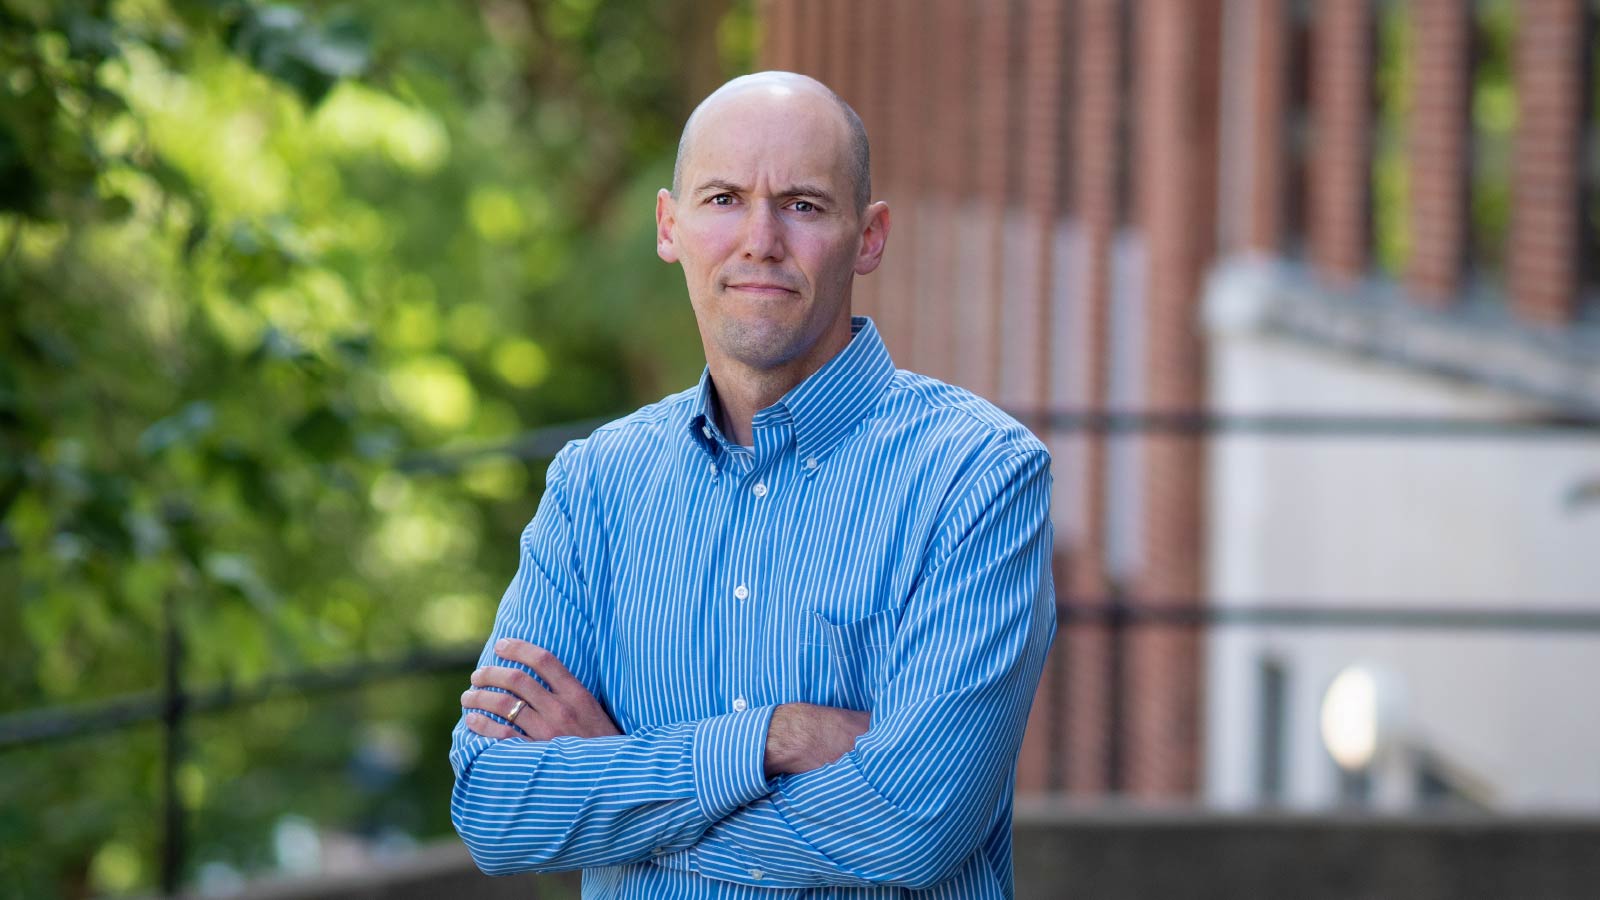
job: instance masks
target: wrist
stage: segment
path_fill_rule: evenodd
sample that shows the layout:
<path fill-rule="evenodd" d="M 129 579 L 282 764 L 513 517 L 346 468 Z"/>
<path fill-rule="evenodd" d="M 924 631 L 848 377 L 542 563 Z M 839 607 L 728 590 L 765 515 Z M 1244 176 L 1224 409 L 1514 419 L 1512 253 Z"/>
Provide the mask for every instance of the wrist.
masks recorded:
<path fill-rule="evenodd" d="M 795 760 L 795 753 L 791 723 L 792 707 L 796 704 L 786 703 L 775 706 L 769 721 L 764 754 L 764 772 L 769 779 L 790 772 Z"/>

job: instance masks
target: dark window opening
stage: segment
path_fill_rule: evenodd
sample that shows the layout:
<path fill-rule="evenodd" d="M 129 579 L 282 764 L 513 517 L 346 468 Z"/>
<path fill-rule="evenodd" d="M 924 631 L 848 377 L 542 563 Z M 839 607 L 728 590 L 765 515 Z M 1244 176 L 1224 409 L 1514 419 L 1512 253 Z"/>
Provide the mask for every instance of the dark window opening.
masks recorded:
<path fill-rule="evenodd" d="M 1284 801 L 1285 787 L 1285 761 L 1287 721 L 1287 674 L 1284 666 L 1279 660 L 1263 659 L 1259 668 L 1259 701 L 1257 794 L 1260 803 L 1267 805 L 1279 805 Z"/>

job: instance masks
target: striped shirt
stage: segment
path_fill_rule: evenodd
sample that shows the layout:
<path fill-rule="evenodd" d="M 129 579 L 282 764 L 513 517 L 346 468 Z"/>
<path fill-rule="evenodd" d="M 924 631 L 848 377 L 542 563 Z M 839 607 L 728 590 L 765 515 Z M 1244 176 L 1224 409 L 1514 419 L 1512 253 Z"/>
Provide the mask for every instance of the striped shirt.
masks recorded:
<path fill-rule="evenodd" d="M 480 867 L 489 874 L 583 868 L 585 898 L 1011 897 L 1011 812 L 1016 760 L 1028 711 L 1054 628 L 1048 452 L 1024 427 L 970 392 L 896 368 L 870 320 L 857 317 L 847 348 L 753 420 L 753 447 L 734 445 L 719 430 L 710 378 L 571 443 L 552 462 L 538 512 L 521 536 L 519 569 L 503 598 L 480 664 L 509 665 L 492 651 L 500 637 L 517 637 L 547 648 L 597 697 L 624 734 L 615 737 L 491 740 L 457 725 L 453 737 L 452 821 Z M 799 701 L 871 711 L 871 727 L 839 761 L 811 772 L 768 779 L 762 774 L 766 731 L 775 705 Z"/>

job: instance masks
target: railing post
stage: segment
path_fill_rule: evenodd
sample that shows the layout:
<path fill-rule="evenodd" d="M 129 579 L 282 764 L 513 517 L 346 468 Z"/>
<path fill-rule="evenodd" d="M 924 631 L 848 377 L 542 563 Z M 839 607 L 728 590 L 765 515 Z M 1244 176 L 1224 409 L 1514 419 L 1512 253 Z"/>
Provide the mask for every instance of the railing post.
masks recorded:
<path fill-rule="evenodd" d="M 165 896 L 175 896 L 180 888 L 184 863 L 185 816 L 177 784 L 177 771 L 182 755 L 183 721 L 186 713 L 187 699 L 183 692 L 181 679 L 183 647 L 173 591 L 168 591 L 163 602 L 165 664 L 164 668 L 162 718 L 164 742 L 162 763 L 163 817 L 163 843 L 161 871 L 161 887 Z"/>

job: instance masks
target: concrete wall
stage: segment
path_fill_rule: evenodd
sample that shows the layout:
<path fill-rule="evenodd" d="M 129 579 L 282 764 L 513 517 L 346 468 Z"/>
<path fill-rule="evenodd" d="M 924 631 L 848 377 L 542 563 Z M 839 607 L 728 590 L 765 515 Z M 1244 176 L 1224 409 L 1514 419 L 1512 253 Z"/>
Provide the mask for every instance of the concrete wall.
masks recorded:
<path fill-rule="evenodd" d="M 1459 438 L 1448 439 L 1225 436 L 1214 441 L 1210 463 L 1209 594 L 1223 603 L 1600 610 L 1600 503 L 1575 502 L 1580 486 L 1600 479 L 1600 435 L 1577 439 Z M 1343 666 L 1363 661 L 1391 674 L 1397 713 L 1395 751 L 1375 772 L 1375 801 L 1396 810 L 1412 805 L 1417 760 L 1430 758 L 1472 802 L 1503 810 L 1600 812 L 1600 724 L 1591 687 L 1600 676 L 1600 633 L 1483 633 L 1227 627 L 1213 630 L 1209 643 L 1205 797 L 1226 808 L 1260 803 L 1261 662 L 1272 659 L 1287 677 L 1283 803 L 1294 808 L 1327 807 L 1339 798 L 1338 775 L 1318 736 L 1318 706 L 1330 681 Z M 1472 336 L 1439 332 L 1470 325 L 1401 316 L 1378 323 L 1383 298 L 1297 297 L 1294 277 L 1243 267 L 1214 278 L 1210 302 L 1211 407 L 1219 412 L 1381 415 L 1501 419 L 1544 413 L 1552 407 L 1482 383 L 1514 335 L 1489 327 Z M 1340 346 L 1297 327 L 1286 310 L 1297 304 L 1324 319 L 1343 317 L 1328 333 L 1369 328 L 1384 344 Z M 1440 375 L 1401 354 L 1460 345 L 1462 358 L 1429 360 L 1431 368 L 1456 368 L 1460 375 Z M 1594 362 L 1572 364 L 1568 384 L 1593 377 Z"/>
<path fill-rule="evenodd" d="M 1591 900 L 1600 881 L 1600 821 L 1511 819 L 1385 819 L 1096 812 L 1038 807 L 1019 810 L 1015 839 L 1017 900 L 1079 897 L 1112 900 L 1182 897 L 1186 900 L 1244 900 L 1291 897 L 1300 900 L 1535 898 L 1542 900 Z M 577 897 L 575 875 L 489 878 L 476 871 L 462 845 L 453 841 L 426 848 L 413 856 L 340 878 L 256 883 L 235 896 L 241 900 L 419 900 L 448 897 L 560 900 Z"/>
<path fill-rule="evenodd" d="M 1019 816 L 1015 847 L 1018 900 L 1088 897 L 1104 900 L 1181 897 L 1187 900 L 1274 898 L 1301 900 L 1465 900 L 1536 897 L 1545 900 L 1593 898 L 1600 883 L 1600 821 L 1421 818 L 1390 819 L 1192 814 L 1093 814 L 1039 811 Z"/>

